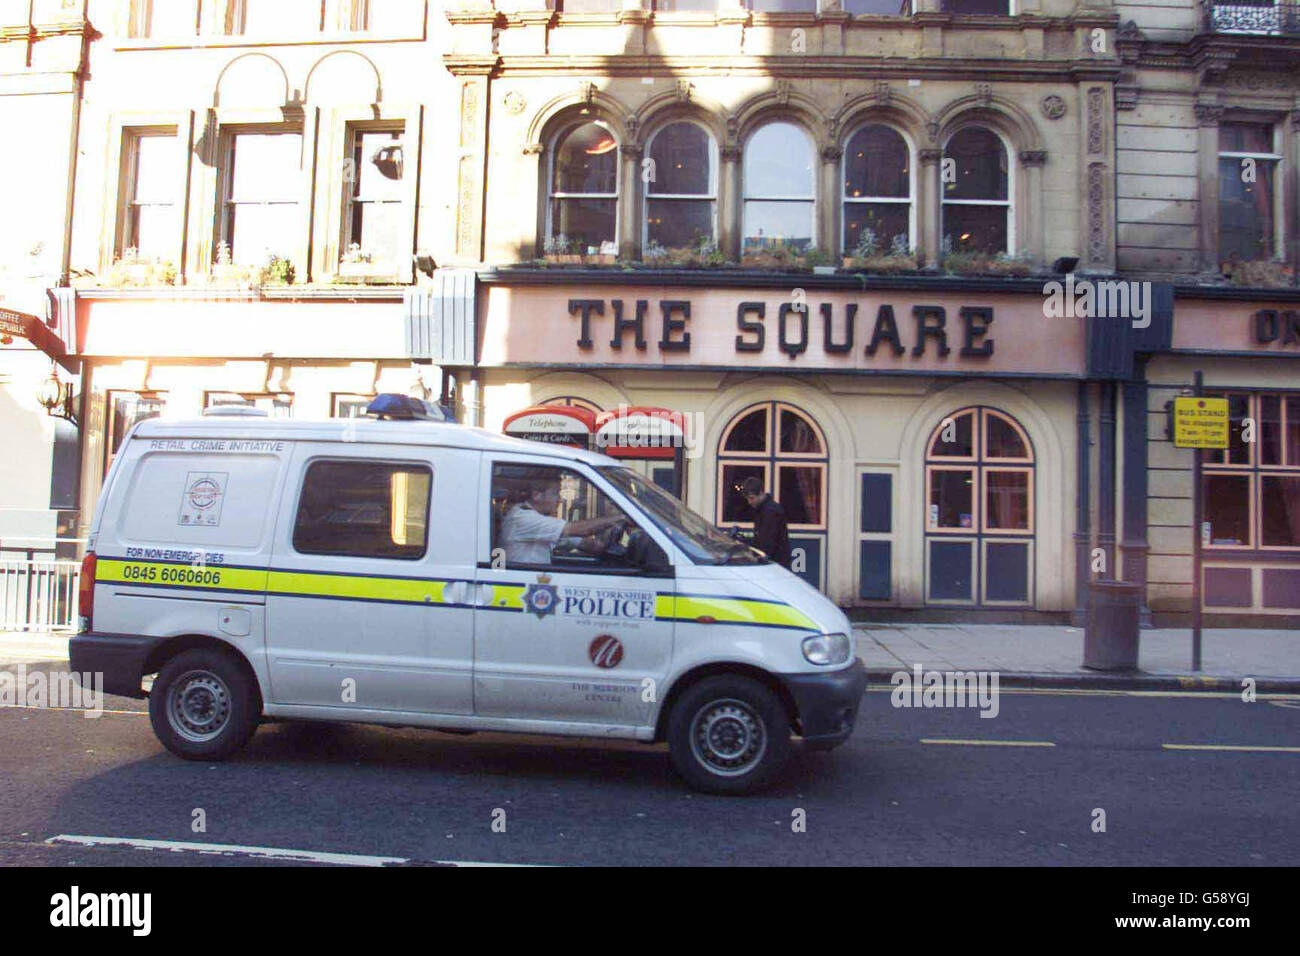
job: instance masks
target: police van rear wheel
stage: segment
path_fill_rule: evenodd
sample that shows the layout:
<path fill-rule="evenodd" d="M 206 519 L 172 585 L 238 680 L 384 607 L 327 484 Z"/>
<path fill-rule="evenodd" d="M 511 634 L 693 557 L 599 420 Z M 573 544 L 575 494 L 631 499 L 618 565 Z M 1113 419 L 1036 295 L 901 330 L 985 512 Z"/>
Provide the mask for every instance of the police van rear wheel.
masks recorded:
<path fill-rule="evenodd" d="M 245 746 L 257 726 L 261 710 L 256 685 L 242 667 L 229 655 L 215 650 L 195 649 L 179 654 L 164 665 L 153 685 L 149 700 L 151 722 L 156 736 L 170 752 L 185 759 L 200 760 L 222 760 Z"/>
<path fill-rule="evenodd" d="M 721 675 L 708 678 L 688 689 L 676 703 L 669 717 L 668 740 L 674 766 L 692 787 L 709 793 L 740 794 L 756 791 L 770 784 L 790 756 L 790 719 L 778 697 L 758 681 L 738 675 Z"/>

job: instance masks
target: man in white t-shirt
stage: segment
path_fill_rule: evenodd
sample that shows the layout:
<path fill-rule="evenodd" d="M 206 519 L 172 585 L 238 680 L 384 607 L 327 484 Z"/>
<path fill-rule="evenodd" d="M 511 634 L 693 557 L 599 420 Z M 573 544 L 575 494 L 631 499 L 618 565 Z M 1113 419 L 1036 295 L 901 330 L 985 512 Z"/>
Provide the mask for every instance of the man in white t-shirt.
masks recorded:
<path fill-rule="evenodd" d="M 626 521 L 622 514 L 569 522 L 553 516 L 558 506 L 560 485 L 558 480 L 543 480 L 531 488 L 526 499 L 512 506 L 504 516 L 500 531 L 500 542 L 508 565 L 533 564 L 549 564 L 552 559 L 552 549 L 564 538 L 581 538 L 612 527 Z M 599 551 L 599 542 L 592 541 L 583 550 Z"/>

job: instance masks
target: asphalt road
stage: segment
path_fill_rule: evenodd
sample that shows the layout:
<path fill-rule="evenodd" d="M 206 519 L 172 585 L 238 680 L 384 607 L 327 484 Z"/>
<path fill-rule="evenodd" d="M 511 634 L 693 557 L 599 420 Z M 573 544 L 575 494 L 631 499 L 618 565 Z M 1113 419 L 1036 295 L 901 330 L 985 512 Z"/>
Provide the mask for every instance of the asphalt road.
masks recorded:
<path fill-rule="evenodd" d="M 110 712 L 92 721 L 76 711 L 0 708 L 0 865 L 233 865 L 258 861 L 192 853 L 50 844 L 62 834 L 359 854 L 418 861 L 584 865 L 1293 865 L 1300 855 L 1295 794 L 1300 790 L 1300 699 L 1244 701 L 1235 696 L 1003 691 L 998 717 L 984 720 L 974 710 L 893 708 L 887 688 L 869 690 L 853 738 L 830 754 L 798 754 L 775 789 L 747 799 L 693 794 L 674 776 L 663 747 L 489 734 L 470 736 L 344 725 L 277 724 L 262 726 L 245 752 L 223 764 L 184 762 L 162 751 L 139 702 L 106 697 Z M 1168 744 L 1293 748 L 1281 751 L 1170 750 Z M 191 830 L 196 808 L 205 816 L 206 832 Z M 1105 832 L 1094 832 L 1095 809 L 1105 810 Z"/>

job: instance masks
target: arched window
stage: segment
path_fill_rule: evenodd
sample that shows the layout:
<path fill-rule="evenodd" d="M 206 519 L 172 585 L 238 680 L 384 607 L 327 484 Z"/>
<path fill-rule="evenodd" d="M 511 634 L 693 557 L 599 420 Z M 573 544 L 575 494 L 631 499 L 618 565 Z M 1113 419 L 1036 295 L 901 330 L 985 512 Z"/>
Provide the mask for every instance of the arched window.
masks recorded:
<path fill-rule="evenodd" d="M 943 185 L 943 235 L 946 247 L 954 252 L 970 251 L 993 254 L 1011 252 L 1013 243 L 1010 177 L 1007 147 L 996 132 L 982 127 L 967 127 L 952 135 L 945 146 L 941 170 Z"/>
<path fill-rule="evenodd" d="M 802 250 L 812 245 L 815 232 L 814 151 L 812 141 L 802 128 L 790 122 L 773 122 L 761 127 L 750 136 L 745 144 L 742 173 L 744 194 L 743 221 L 743 252 L 757 251 L 784 246 Z"/>
<path fill-rule="evenodd" d="M 701 126 L 693 122 L 681 121 L 669 124 L 656 132 L 650 139 L 647 155 L 651 161 L 645 199 L 644 219 L 646 243 L 654 242 L 668 249 L 688 247 L 702 240 L 715 239 L 716 177 L 716 150 L 712 136 Z"/>
<path fill-rule="evenodd" d="M 602 123 L 593 121 L 570 127 L 556 136 L 550 153 L 548 239 L 553 242 L 563 235 L 571 247 L 559 252 L 610 252 L 616 251 L 618 186 L 618 144 L 614 134 Z"/>
<path fill-rule="evenodd" d="M 845 254 L 852 254 L 865 237 L 875 254 L 905 253 L 912 248 L 914 179 L 909 147 L 902 135 L 890 126 L 871 124 L 860 128 L 850 137 L 844 152 L 843 247 Z"/>
<path fill-rule="evenodd" d="M 816 587 L 822 586 L 827 523 L 828 453 L 823 433 L 811 417 L 793 405 L 772 401 L 749 407 L 737 414 L 723 432 L 718 455 L 717 524 L 746 530 L 753 527 L 752 512 L 740 488 L 749 477 L 757 477 L 771 496 L 784 508 L 788 524 L 795 571 Z"/>
<path fill-rule="evenodd" d="M 1033 603 L 1034 488 L 1034 453 L 1026 432 L 1012 417 L 992 408 L 976 407 L 960 410 L 944 418 L 930 438 L 926 460 L 927 600 L 932 603 L 985 604 L 1009 605 Z"/>

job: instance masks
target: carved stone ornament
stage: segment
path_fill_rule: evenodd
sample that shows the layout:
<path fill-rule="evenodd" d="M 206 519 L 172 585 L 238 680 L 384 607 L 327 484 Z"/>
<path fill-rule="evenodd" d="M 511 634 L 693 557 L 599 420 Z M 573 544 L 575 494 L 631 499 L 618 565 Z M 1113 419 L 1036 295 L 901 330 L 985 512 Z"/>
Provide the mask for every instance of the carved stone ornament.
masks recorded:
<path fill-rule="evenodd" d="M 882 105 L 888 105 L 892 98 L 892 89 L 889 83 L 885 81 L 877 81 L 874 86 L 872 95 L 876 102 Z"/>
<path fill-rule="evenodd" d="M 719 147 L 719 157 L 724 162 L 737 162 L 740 160 L 742 151 L 739 145 L 732 144 Z"/>
<path fill-rule="evenodd" d="M 1024 150 L 1019 153 L 1019 158 L 1023 166 L 1042 166 L 1046 163 L 1048 154 L 1046 150 Z"/>
<path fill-rule="evenodd" d="M 686 102 L 690 100 L 692 92 L 692 84 L 690 80 L 683 79 L 679 79 L 676 84 L 676 99 L 680 102 Z"/>
<path fill-rule="evenodd" d="M 788 104 L 792 91 L 792 86 L 789 80 L 781 80 L 777 82 L 776 89 L 777 100 L 783 106 Z"/>
<path fill-rule="evenodd" d="M 1211 103 L 1195 103 L 1194 108 L 1195 115 L 1199 126 L 1206 127 L 1217 126 L 1221 121 L 1225 111 L 1223 106 Z"/>
<path fill-rule="evenodd" d="M 925 165 L 933 165 L 938 163 L 942 157 L 942 150 L 937 148 L 923 148 L 918 151 L 920 162 Z"/>
<path fill-rule="evenodd" d="M 1088 258 L 1089 264 L 1102 264 L 1105 260 L 1105 213 L 1104 208 L 1105 188 L 1104 184 L 1105 163 L 1091 163 L 1089 167 L 1087 176 Z"/>
<path fill-rule="evenodd" d="M 992 88 L 990 83 L 979 82 L 975 84 L 975 94 L 981 104 L 987 105 L 991 103 L 993 97 Z"/>
<path fill-rule="evenodd" d="M 1044 116 L 1052 120 L 1057 120 L 1063 117 L 1067 111 L 1067 104 L 1063 97 L 1056 94 L 1050 94 L 1042 98 L 1040 105 L 1041 110 Z"/>
<path fill-rule="evenodd" d="M 1093 87 L 1088 90 L 1087 97 L 1087 152 L 1091 154 L 1098 154 L 1104 152 L 1105 146 L 1105 90 L 1100 87 Z"/>
<path fill-rule="evenodd" d="M 634 141 L 637 139 L 640 126 L 640 120 L 634 115 L 628 115 L 625 121 L 625 127 L 629 138 Z"/>
<path fill-rule="evenodd" d="M 843 151 L 842 147 L 835 145 L 828 145 L 821 148 L 821 155 L 824 162 L 831 163 L 837 162 L 841 159 Z"/>
<path fill-rule="evenodd" d="M 596 89 L 595 84 L 590 81 L 585 81 L 579 84 L 579 97 L 584 104 L 591 104 L 594 100 Z"/>
<path fill-rule="evenodd" d="M 519 115 L 524 111 L 527 105 L 527 101 L 523 94 L 516 90 L 512 90 L 507 92 L 503 98 L 503 104 L 507 113 L 514 115 Z"/>
<path fill-rule="evenodd" d="M 1145 35 L 1137 25 L 1135 21 L 1130 19 L 1123 24 L 1117 32 L 1117 40 L 1128 42 L 1140 42 L 1145 39 Z"/>
<path fill-rule="evenodd" d="M 1286 91 L 1296 88 L 1296 80 L 1283 72 L 1271 73 L 1256 73 L 1234 72 L 1228 74 L 1223 81 L 1225 86 L 1252 91 L 1263 91 L 1267 90 Z"/>

